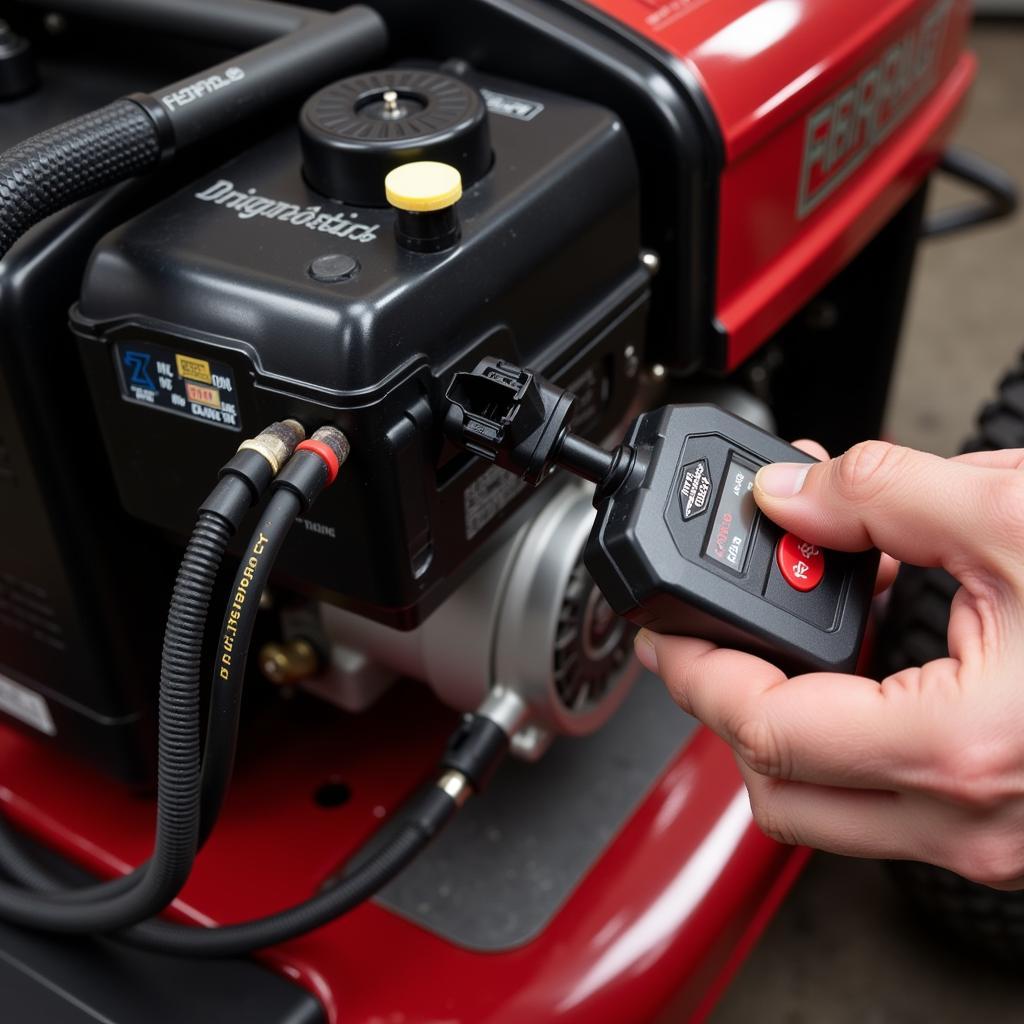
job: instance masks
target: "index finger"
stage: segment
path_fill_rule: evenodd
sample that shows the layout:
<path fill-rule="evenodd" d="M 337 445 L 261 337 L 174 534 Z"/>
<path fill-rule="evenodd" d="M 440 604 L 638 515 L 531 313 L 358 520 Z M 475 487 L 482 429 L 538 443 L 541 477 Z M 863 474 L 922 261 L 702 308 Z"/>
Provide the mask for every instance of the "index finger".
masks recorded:
<path fill-rule="evenodd" d="M 875 585 L 875 595 L 882 593 L 894 584 L 899 568 L 899 562 L 891 556 L 883 553 L 881 557 Z M 829 453 L 822 445 L 815 441 L 807 439 L 801 439 L 792 442 L 795 447 L 821 461 L 829 460 Z"/>
<path fill-rule="evenodd" d="M 983 566 L 1000 573 L 1006 570 L 1009 553 L 999 530 L 991 529 L 1001 510 L 1015 504 L 1021 489 L 1016 475 L 966 462 L 956 462 L 878 441 L 859 444 L 835 460 L 810 465 L 776 464 L 764 467 L 756 474 L 754 495 L 759 507 L 777 524 L 814 543 L 837 550 L 856 551 L 876 547 L 900 560 L 923 566 L 942 566 L 959 578 L 958 571 Z M 1013 543 L 1012 561 L 1016 564 L 1018 553 Z"/>

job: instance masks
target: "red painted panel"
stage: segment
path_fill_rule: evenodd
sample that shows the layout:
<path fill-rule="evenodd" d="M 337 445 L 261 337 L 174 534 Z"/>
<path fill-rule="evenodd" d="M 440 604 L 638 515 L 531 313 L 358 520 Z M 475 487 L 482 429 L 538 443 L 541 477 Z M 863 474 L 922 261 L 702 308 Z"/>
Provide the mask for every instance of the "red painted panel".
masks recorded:
<path fill-rule="evenodd" d="M 720 741 L 702 729 L 669 765 L 638 810 L 546 929 L 531 943 L 508 952 L 483 954 L 457 947 L 371 903 L 319 931 L 265 954 L 268 961 L 318 994 L 336 1024 L 369 1024 L 382 1021 L 520 1024 L 524 1021 L 605 1022 L 680 1021 L 704 1010 L 761 927 L 797 870 L 805 854 L 770 843 L 753 825 L 732 755 Z M 315 707 L 262 721 L 244 737 L 240 770 L 222 821 L 176 908 L 177 916 L 205 923 L 232 921 L 272 911 L 312 893 L 429 771 L 454 720 L 421 689 L 411 685 L 359 718 L 328 714 Z M 148 853 L 153 806 L 21 734 L 0 730 L 0 796 L 12 818 L 49 844 L 106 873 L 127 868 Z M 325 810 L 311 799 L 314 788 L 330 777 L 345 780 L 353 797 L 343 808 Z"/>
<path fill-rule="evenodd" d="M 727 158 L 720 187 L 716 310 L 729 336 L 728 368 L 738 365 L 804 304 L 873 237 L 929 173 L 951 133 L 974 74 L 974 59 L 964 51 L 970 15 L 970 0 L 881 0 L 871 3 L 828 0 L 591 0 L 592 4 L 646 36 L 686 65 L 702 88 L 718 120 Z"/>

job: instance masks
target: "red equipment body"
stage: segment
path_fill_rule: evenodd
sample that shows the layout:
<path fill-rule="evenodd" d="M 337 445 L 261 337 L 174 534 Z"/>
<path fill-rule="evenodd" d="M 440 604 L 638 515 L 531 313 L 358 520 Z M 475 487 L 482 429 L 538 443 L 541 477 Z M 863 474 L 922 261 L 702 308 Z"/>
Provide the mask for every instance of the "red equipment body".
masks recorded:
<path fill-rule="evenodd" d="M 870 4 L 809 0 L 595 0 L 595 5 L 677 57 L 696 78 L 715 113 L 725 146 L 725 165 L 720 184 L 716 311 L 729 339 L 726 367 L 736 367 L 847 264 L 912 194 L 937 161 L 951 133 L 975 73 L 975 59 L 964 47 L 971 11 L 969 0 L 899 0 Z"/>
<path fill-rule="evenodd" d="M 725 152 L 719 188 L 716 313 L 728 339 L 726 366 L 736 367 L 845 266 L 921 185 L 947 141 L 974 74 L 974 58 L 964 50 L 970 5 L 964 0 L 881 0 L 870 5 L 821 0 L 596 0 L 586 12 L 618 23 L 622 33 L 659 50 L 699 83 L 718 121 Z M 707 1013 L 805 862 L 806 851 L 777 847 L 756 829 L 731 753 L 715 737 L 700 729 L 669 765 L 633 815 L 540 936 L 518 949 L 492 954 L 461 949 L 372 903 L 309 936 L 264 954 L 267 962 L 315 992 L 336 1024 L 383 1022 L 620 1022 L 698 1020 Z M 272 758 L 256 759 L 257 735 L 247 738 L 226 814 L 174 910 L 197 923 L 230 922 L 276 910 L 315 891 L 429 773 L 454 719 L 425 693 L 410 686 L 354 720 L 321 715 L 273 725 Z M 90 868 L 109 875 L 125 870 L 150 852 L 151 805 L 53 750 L 5 728 L 0 743 L 0 794 L 8 814 L 31 834 Z M 333 811 L 316 806 L 309 794 L 333 776 L 345 779 L 353 798 Z"/>
<path fill-rule="evenodd" d="M 458 948 L 372 903 L 319 931 L 264 954 L 268 962 L 318 995 L 332 1023 L 482 1021 L 506 1024 L 545 1020 L 592 1022 L 700 1019 L 755 940 L 806 859 L 806 851 L 780 847 L 764 837 L 751 822 L 747 797 L 727 747 L 703 729 L 669 765 L 634 815 L 542 935 L 521 948 L 493 955 Z M 314 712 L 271 724 L 273 735 L 250 735 L 223 818 L 175 908 L 180 918 L 203 924 L 235 922 L 275 911 L 306 897 L 333 874 L 432 770 L 440 747 L 456 720 L 421 688 L 409 685 L 356 720 Z M 20 782 L 1 794 L 11 819 L 37 838 L 106 876 L 124 871 L 148 855 L 152 832 L 151 806 L 105 778 L 14 732 L 0 746 L 0 776 Z M 343 779 L 353 796 L 341 809 L 319 808 L 311 796 L 325 780 Z M 261 740 L 275 748 L 274 759 L 257 761 L 253 756 Z"/>

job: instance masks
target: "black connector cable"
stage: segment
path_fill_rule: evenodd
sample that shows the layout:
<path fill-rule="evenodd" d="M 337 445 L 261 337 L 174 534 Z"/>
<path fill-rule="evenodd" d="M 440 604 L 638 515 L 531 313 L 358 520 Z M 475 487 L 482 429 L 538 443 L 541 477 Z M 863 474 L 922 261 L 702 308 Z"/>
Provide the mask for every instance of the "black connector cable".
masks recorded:
<path fill-rule="evenodd" d="M 372 896 L 404 869 L 448 822 L 473 793 L 481 792 L 508 751 L 511 735 L 525 717 L 525 704 L 514 694 L 496 690 L 476 715 L 467 715 L 448 742 L 436 783 L 417 795 L 401 814 L 398 829 L 381 847 L 331 887 L 292 908 L 247 923 L 202 929 L 157 921 L 141 923 L 114 937 L 142 948 L 177 956 L 210 957 L 239 956 L 295 938 L 342 916 Z M 238 728 L 238 715 L 247 653 L 260 597 L 282 541 L 296 518 L 334 478 L 348 454 L 347 440 L 334 428 L 324 428 L 303 443 L 272 485 L 275 490 L 244 556 L 227 612 L 214 671 L 215 680 L 203 771 L 203 821 L 214 821 L 230 781 Z M 50 893 L 60 882 L 23 852 L 11 832 L 0 830 L 0 866 L 17 881 L 39 892 Z"/>
<path fill-rule="evenodd" d="M 120 930 L 158 913 L 174 899 L 188 877 L 196 854 L 199 825 L 199 695 L 201 662 L 208 609 L 220 562 L 237 525 L 266 489 L 282 461 L 289 456 L 305 433 L 298 423 L 288 421 L 274 425 L 244 445 L 221 471 L 221 479 L 199 511 L 197 523 L 182 560 L 168 614 L 161 668 L 158 728 L 157 822 L 153 855 L 129 876 L 69 892 L 27 893 L 19 889 L 0 885 L 0 918 L 24 926 L 73 935 Z M 1 838 L 14 841 L 5 822 Z"/>
<path fill-rule="evenodd" d="M 246 656 L 265 583 L 284 538 L 296 518 L 336 476 L 350 449 L 344 435 L 332 427 L 321 428 L 307 441 L 300 424 L 286 420 L 246 443 L 222 471 L 222 479 L 200 509 L 200 517 L 225 524 L 221 555 L 237 524 L 268 487 L 275 488 L 260 525 L 254 533 L 235 582 L 220 639 L 201 777 L 199 765 L 199 666 L 209 599 L 207 590 L 201 618 L 191 624 L 190 699 L 186 708 L 165 701 L 164 676 L 161 681 L 160 730 L 161 746 L 158 786 L 158 820 L 170 819 L 183 837 L 191 837 L 187 862 L 179 850 L 172 851 L 183 864 L 174 873 L 176 888 L 163 903 L 118 924 L 106 924 L 114 912 L 106 909 L 111 902 L 135 897 L 169 856 L 159 834 L 154 855 L 149 861 L 120 878 L 83 888 L 53 892 L 53 881 L 35 903 L 52 902 L 65 912 L 64 917 L 36 921 L 8 915 L 0 887 L 0 917 L 41 929 L 76 933 L 119 930 L 160 912 L 178 892 L 189 874 L 195 854 L 213 828 L 228 785 L 233 764 Z M 22 853 L 13 832 L 0 826 L 0 864 L 18 879 L 45 878 Z M 172 758 L 164 756 L 165 716 L 175 723 L 187 717 L 192 743 L 176 746 Z M 165 777 L 187 792 L 175 804 L 174 816 L 165 813 Z M 79 926 L 89 910 L 106 913 L 103 925 Z M 212 590 L 213 566 L 208 590 Z"/>
<path fill-rule="evenodd" d="M 273 493 L 251 537 L 226 608 L 214 665 L 205 753 L 202 770 L 201 837 L 205 840 L 217 819 L 230 783 L 236 752 L 239 719 L 247 659 L 261 599 L 278 554 L 294 522 L 336 478 L 350 451 L 346 436 L 331 426 L 315 431 L 310 440 L 303 442 L 273 483 Z"/>
<path fill-rule="evenodd" d="M 384 54 L 387 44 L 387 28 L 378 14 L 368 7 L 355 5 L 332 14 L 313 11 L 288 34 L 150 94 L 134 94 L 29 138 L 0 155 L 0 259 L 32 225 L 74 202 L 156 167 L 184 148 L 203 141 L 276 104 L 300 96 Z M 244 16 L 244 0 L 232 4 L 236 18 Z M 103 14 L 102 0 L 89 4 L 92 13 Z M 258 4 L 253 14 L 264 18 L 267 8 Z"/>
<path fill-rule="evenodd" d="M 296 906 L 256 920 L 235 925 L 206 928 L 147 921 L 127 933 L 132 944 L 157 952 L 188 957 L 225 957 L 240 956 L 296 938 L 341 917 L 377 893 L 419 855 L 473 794 L 482 791 L 509 750 L 510 736 L 525 714 L 525 706 L 517 695 L 499 692 L 488 699 L 478 713 L 466 716 L 447 744 L 436 783 L 417 794 L 397 817 L 400 823 L 387 842 L 363 860 L 359 851 L 350 861 L 359 864 L 334 884 Z"/>
<path fill-rule="evenodd" d="M 351 859 L 359 865 L 312 898 L 286 910 L 243 924 L 212 927 L 193 927 L 157 921 L 146 922 L 112 937 L 152 951 L 176 956 L 205 958 L 241 956 L 303 935 L 338 918 L 373 896 L 415 859 L 474 793 L 479 793 L 509 749 L 509 736 L 503 727 L 485 713 L 467 716 L 450 740 L 436 782 L 415 796 L 400 814 L 398 828 L 380 848 L 363 860 L 360 851 Z M 0 836 L 0 866 L 17 881 L 43 893 L 60 884 L 54 875 L 31 859 L 7 836 Z"/>

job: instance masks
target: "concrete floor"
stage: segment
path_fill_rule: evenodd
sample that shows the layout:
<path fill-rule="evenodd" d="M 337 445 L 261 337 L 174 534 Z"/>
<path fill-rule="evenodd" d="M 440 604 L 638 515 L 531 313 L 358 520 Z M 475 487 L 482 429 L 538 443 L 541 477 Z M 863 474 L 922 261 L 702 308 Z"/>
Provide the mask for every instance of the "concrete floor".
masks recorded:
<path fill-rule="evenodd" d="M 962 1022 L 1024 1022 L 1024 971 L 1014 978 L 948 949 L 913 918 L 879 864 L 817 855 L 713 1015 L 712 1024 L 958 1024 Z M 900 442 L 942 454 L 954 453 L 1002 369 L 1012 364 L 1024 346 L 1024 215 L 1011 222 L 925 245 L 918 266 L 888 422 L 888 433 Z M 1024 24 L 990 23 L 976 27 L 973 41 L 981 63 L 980 78 L 956 141 L 997 162 L 1024 184 Z M 934 190 L 932 201 L 939 205 L 963 197 L 961 190 L 945 185 Z"/>

